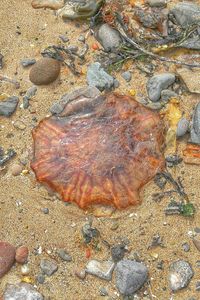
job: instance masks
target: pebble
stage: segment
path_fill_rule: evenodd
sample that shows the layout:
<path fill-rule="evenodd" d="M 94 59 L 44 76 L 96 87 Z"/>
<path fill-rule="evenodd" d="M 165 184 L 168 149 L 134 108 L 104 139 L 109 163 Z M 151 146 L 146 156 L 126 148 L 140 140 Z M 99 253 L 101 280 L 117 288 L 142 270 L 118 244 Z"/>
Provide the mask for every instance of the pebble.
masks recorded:
<path fill-rule="evenodd" d="M 45 275 L 50 276 L 54 274 L 58 269 L 58 267 L 55 261 L 51 260 L 51 261 L 46 259 L 42 259 L 40 263 L 40 267 L 42 271 L 43 271 Z"/>
<path fill-rule="evenodd" d="M 10 170 L 12 175 L 15 176 L 16 176 L 20 175 L 23 169 L 23 167 L 19 164 L 14 164 L 11 166 L 11 170 Z"/>
<path fill-rule="evenodd" d="M 200 145 L 200 101 L 196 106 L 193 114 L 192 123 L 190 133 L 190 140 L 192 143 Z"/>
<path fill-rule="evenodd" d="M 197 282 L 196 283 L 196 291 L 200 291 L 200 281 L 199 281 Z"/>
<path fill-rule="evenodd" d="M 177 137 L 181 137 L 185 135 L 188 132 L 189 128 L 189 121 L 185 118 L 184 117 L 180 119 L 177 125 L 177 129 L 176 134 Z"/>
<path fill-rule="evenodd" d="M 0 101 L 0 116 L 10 117 L 15 111 L 17 107 L 19 100 L 20 99 L 16 96 L 13 96 L 9 97 L 5 100 L 4 101 Z"/>
<path fill-rule="evenodd" d="M 45 276 L 42 274 L 38 274 L 36 277 L 37 282 L 41 284 L 43 284 L 45 281 Z"/>
<path fill-rule="evenodd" d="M 126 248 L 124 244 L 118 244 L 120 245 L 116 245 L 111 248 L 111 252 L 112 258 L 114 262 L 117 262 L 123 259 L 124 255 L 126 251 Z"/>
<path fill-rule="evenodd" d="M 179 260 L 174 262 L 170 265 L 170 272 L 169 277 L 170 289 L 173 291 L 177 291 L 188 286 L 189 283 L 194 274 L 194 273 L 191 266 L 187 261 L 183 260 Z"/>
<path fill-rule="evenodd" d="M 26 126 L 23 122 L 24 121 L 18 120 L 16 120 L 13 124 L 13 125 L 16 129 L 23 130 L 27 127 Z"/>
<path fill-rule="evenodd" d="M 49 214 L 49 209 L 47 208 L 43 208 L 41 209 L 44 214 Z"/>
<path fill-rule="evenodd" d="M 200 40 L 199 35 L 196 35 L 196 36 L 189 38 L 181 43 L 180 46 L 182 48 L 197 50 L 200 50 Z"/>
<path fill-rule="evenodd" d="M 63 260 L 68 262 L 72 261 L 72 258 L 70 254 L 64 249 L 59 249 L 57 252 L 59 257 Z"/>
<path fill-rule="evenodd" d="M 86 271 L 85 270 L 81 270 L 77 268 L 77 269 L 74 270 L 75 275 L 80 279 L 84 280 L 86 276 Z"/>
<path fill-rule="evenodd" d="M 27 247 L 26 246 L 22 246 L 18 248 L 17 247 L 15 258 L 16 262 L 21 263 L 19 264 L 23 264 L 27 261 L 29 252 Z"/>
<path fill-rule="evenodd" d="M 42 85 L 49 84 L 56 80 L 60 73 L 60 62 L 57 61 L 57 60 L 50 58 L 44 57 L 36 62 L 31 69 L 29 76 L 31 82 L 35 84 L 36 85 Z"/>
<path fill-rule="evenodd" d="M 131 295 L 141 288 L 146 281 L 148 277 L 148 271 L 147 267 L 143 264 L 135 261 L 129 260 L 121 260 L 121 261 L 117 263 L 116 270 L 116 285 L 120 293 L 126 296 Z"/>
<path fill-rule="evenodd" d="M 30 273 L 30 269 L 28 265 L 27 264 L 23 264 L 25 265 L 22 265 L 21 270 L 22 275 L 28 275 Z"/>
<path fill-rule="evenodd" d="M 179 68 L 181 69 L 177 69 L 177 71 L 176 71 L 181 80 L 183 81 L 189 92 L 194 93 L 200 94 L 200 78 L 199 69 L 195 69 L 191 71 L 190 69 L 186 68 Z"/>
<path fill-rule="evenodd" d="M 114 78 L 106 72 L 105 71 L 101 66 L 101 64 L 97 62 L 90 64 L 87 71 L 87 81 L 89 86 L 95 87 L 99 89 L 101 91 L 106 90 L 110 90 L 114 85 Z"/>
<path fill-rule="evenodd" d="M 122 43 L 122 39 L 118 31 L 106 23 L 100 26 L 96 35 L 97 39 L 101 44 L 103 47 L 105 51 L 112 51 L 116 48 Z"/>
<path fill-rule="evenodd" d="M 161 101 L 167 102 L 172 98 L 178 98 L 178 95 L 173 91 L 166 89 L 167 90 L 162 90 L 161 93 Z"/>
<path fill-rule="evenodd" d="M 84 242 L 87 244 L 91 242 L 93 238 L 95 238 L 99 236 L 100 235 L 99 231 L 95 228 L 92 227 L 90 223 L 85 223 L 87 224 L 84 224 L 81 231 L 82 231 L 83 239 L 84 237 Z"/>
<path fill-rule="evenodd" d="M 26 300 L 24 299 L 31 300 L 44 300 L 44 298 L 31 284 L 27 283 L 19 283 L 15 285 L 13 284 L 8 284 L 6 285 L 6 289 L 3 295 L 3 300 Z"/>
<path fill-rule="evenodd" d="M 177 3 L 170 11 L 170 15 L 171 13 L 175 18 L 177 23 L 184 28 L 186 28 L 191 25 L 196 24 L 198 24 L 200 21 L 200 5 L 188 2 L 179 2 L 181 3 Z"/>
<path fill-rule="evenodd" d="M 76 53 L 78 50 L 78 46 L 74 45 L 70 45 L 70 47 L 69 45 L 67 49 L 73 53 Z"/>
<path fill-rule="evenodd" d="M 78 38 L 78 42 L 79 41 L 83 43 L 85 42 L 85 37 L 82 35 L 81 34 Z"/>
<path fill-rule="evenodd" d="M 4 276 L 11 268 L 14 263 L 15 259 L 15 247 L 8 243 L 3 241 L 0 241 L 0 278 Z"/>
<path fill-rule="evenodd" d="M 37 9 L 40 8 L 49 8 L 55 10 L 56 10 L 63 7 L 64 5 L 64 1 L 62 0 L 32 0 L 31 4 L 33 8 Z"/>
<path fill-rule="evenodd" d="M 120 86 L 120 82 L 116 79 L 114 79 L 114 88 L 118 88 Z"/>
<path fill-rule="evenodd" d="M 23 98 L 23 108 L 26 109 L 29 107 L 29 102 L 34 95 L 35 97 L 35 95 L 37 91 L 37 87 L 35 86 L 33 86 L 29 88 Z"/>
<path fill-rule="evenodd" d="M 187 243 L 183 243 L 182 246 L 182 247 L 185 252 L 189 252 L 190 250 L 190 245 L 186 242 Z"/>
<path fill-rule="evenodd" d="M 108 292 L 107 292 L 106 288 L 102 287 L 100 287 L 99 290 L 101 296 L 108 296 Z"/>
<path fill-rule="evenodd" d="M 62 41 L 63 42 L 65 43 L 69 41 L 69 38 L 67 36 L 63 35 L 59 35 L 59 37 Z"/>
<path fill-rule="evenodd" d="M 20 62 L 20 64 L 24 67 L 26 67 L 32 65 L 36 63 L 36 60 L 35 59 L 25 58 L 26 59 L 22 59 Z"/>
<path fill-rule="evenodd" d="M 90 261 L 89 261 L 86 267 L 86 273 L 97 276 L 98 277 L 105 280 L 109 281 L 112 279 L 112 275 L 115 265 L 112 261 L 104 261 L 92 260 Z"/>
<path fill-rule="evenodd" d="M 148 5 L 151 7 L 166 7 L 167 5 L 167 1 L 165 0 L 147 0 Z"/>
<path fill-rule="evenodd" d="M 161 96 L 161 91 L 168 88 L 171 85 L 175 82 L 175 75 L 171 73 L 163 73 L 161 74 L 155 75 L 148 80 L 146 88 L 147 88 L 147 92 L 149 97 L 152 102 L 158 102 Z"/>
<path fill-rule="evenodd" d="M 124 72 L 120 75 L 128 82 L 130 82 L 132 77 L 132 74 L 128 71 Z"/>

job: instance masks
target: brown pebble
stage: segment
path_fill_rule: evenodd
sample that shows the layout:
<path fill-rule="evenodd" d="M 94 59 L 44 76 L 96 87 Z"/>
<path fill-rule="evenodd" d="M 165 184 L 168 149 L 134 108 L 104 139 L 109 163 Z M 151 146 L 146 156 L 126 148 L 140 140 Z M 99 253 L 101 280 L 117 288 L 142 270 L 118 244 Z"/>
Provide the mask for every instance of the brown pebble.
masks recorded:
<path fill-rule="evenodd" d="M 86 276 L 86 273 L 84 269 L 78 269 L 78 268 L 74 270 L 75 275 L 80 279 L 84 280 Z"/>
<path fill-rule="evenodd" d="M 41 8 L 49 8 L 55 10 L 56 10 L 63 7 L 64 3 L 63 0 L 33 0 L 31 3 L 32 7 L 36 9 Z"/>
<path fill-rule="evenodd" d="M 0 278 L 4 276 L 11 268 L 14 263 L 15 259 L 15 247 L 10 244 L 6 242 L 0 241 Z"/>
<path fill-rule="evenodd" d="M 37 85 L 43 85 L 48 84 L 56 80 L 56 79 L 59 75 L 60 71 L 60 64 L 57 60 L 50 58 L 45 57 L 36 62 L 31 69 L 29 77 L 31 82 Z"/>
<path fill-rule="evenodd" d="M 26 246 L 22 246 L 18 248 L 17 247 L 15 258 L 16 262 L 21 263 L 19 264 L 23 264 L 27 261 L 28 257 L 28 254 L 29 252 L 27 247 Z"/>
<path fill-rule="evenodd" d="M 13 164 L 11 167 L 11 173 L 13 176 L 17 176 L 22 172 L 23 168 L 20 164 Z"/>

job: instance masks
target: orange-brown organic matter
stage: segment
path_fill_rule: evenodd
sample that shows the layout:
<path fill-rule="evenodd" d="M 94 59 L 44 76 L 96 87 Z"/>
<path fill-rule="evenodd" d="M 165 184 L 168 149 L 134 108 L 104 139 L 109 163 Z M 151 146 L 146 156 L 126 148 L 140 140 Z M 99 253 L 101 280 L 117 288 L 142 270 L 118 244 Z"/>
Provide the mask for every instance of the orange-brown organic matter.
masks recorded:
<path fill-rule="evenodd" d="M 52 116 L 41 121 L 33 132 L 34 146 L 34 156 L 31 166 L 34 171 L 39 182 L 46 184 L 61 195 L 64 201 L 76 202 L 81 208 L 85 208 L 93 204 L 99 204 L 112 205 L 120 209 L 139 203 L 139 189 L 145 184 L 159 171 L 164 167 L 164 160 L 162 152 L 163 140 L 163 128 L 161 120 L 158 114 L 142 106 L 131 97 L 114 94 L 110 94 L 105 96 L 100 96 L 89 100 L 83 97 L 68 103 L 60 115 Z"/>

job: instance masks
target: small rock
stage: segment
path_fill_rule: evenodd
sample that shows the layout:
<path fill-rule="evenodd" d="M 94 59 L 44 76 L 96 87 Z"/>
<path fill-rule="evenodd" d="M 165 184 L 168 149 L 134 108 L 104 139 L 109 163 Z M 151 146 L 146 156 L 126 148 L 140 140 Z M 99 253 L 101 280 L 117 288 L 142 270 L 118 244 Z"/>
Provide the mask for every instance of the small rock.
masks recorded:
<path fill-rule="evenodd" d="M 167 5 L 167 1 L 165 0 L 147 0 L 148 5 L 151 7 L 166 7 Z"/>
<path fill-rule="evenodd" d="M 77 268 L 77 269 L 74 270 L 75 275 L 80 279 L 83 279 L 81 280 L 85 279 L 86 275 L 86 271 L 85 270 L 81 270 Z"/>
<path fill-rule="evenodd" d="M 19 283 L 15 285 L 13 284 L 7 284 L 6 289 L 3 295 L 3 300 L 43 300 L 44 298 L 31 284 L 25 283 Z"/>
<path fill-rule="evenodd" d="M 120 86 L 120 82 L 116 79 L 114 79 L 114 88 L 118 88 Z"/>
<path fill-rule="evenodd" d="M 190 264 L 186 261 L 182 260 L 177 260 L 179 261 L 173 262 L 170 266 L 170 272 L 169 277 L 170 287 L 172 291 L 177 291 L 181 289 L 186 287 L 189 283 L 194 274 L 194 273 Z"/>
<path fill-rule="evenodd" d="M 32 65 L 36 63 L 36 60 L 34 59 L 24 58 L 26 59 L 22 59 L 20 62 L 20 64 L 24 67 L 26 67 Z"/>
<path fill-rule="evenodd" d="M 109 282 L 112 278 L 112 274 L 114 269 L 115 264 L 111 261 L 102 261 L 92 260 L 90 261 L 89 261 L 86 267 L 86 273 L 97 276 L 98 277 L 102 279 L 108 280 Z"/>
<path fill-rule="evenodd" d="M 45 281 L 45 276 L 42 274 L 38 274 L 36 277 L 37 282 L 41 284 L 43 284 Z"/>
<path fill-rule="evenodd" d="M 6 242 L 0 241 L 0 278 L 4 276 L 11 268 L 14 263 L 15 259 L 15 247 L 10 244 Z"/>
<path fill-rule="evenodd" d="M 189 252 L 190 250 L 190 245 L 188 243 L 184 243 L 183 242 L 182 247 L 185 252 Z"/>
<path fill-rule="evenodd" d="M 54 10 L 58 10 L 58 9 L 63 7 L 64 5 L 64 0 L 32 0 L 31 4 L 34 9 L 43 8 L 49 8 Z"/>
<path fill-rule="evenodd" d="M 177 129 L 176 133 L 177 137 L 181 137 L 185 135 L 188 132 L 189 128 L 189 121 L 185 118 L 181 118 L 178 123 L 177 125 Z"/>
<path fill-rule="evenodd" d="M 87 81 L 89 86 L 95 87 L 102 91 L 106 89 L 107 90 L 111 89 L 114 85 L 114 78 L 107 73 L 105 71 L 98 62 L 96 62 L 89 65 L 87 72 Z"/>
<path fill-rule="evenodd" d="M 147 85 L 147 92 L 149 97 L 151 101 L 155 102 L 159 101 L 161 95 L 161 91 L 168 88 L 171 85 L 175 82 L 175 75 L 171 73 L 164 73 L 156 75 L 155 75 L 148 80 Z"/>
<path fill-rule="evenodd" d="M 196 283 L 196 291 L 200 291 L 200 281 L 199 281 L 197 282 Z"/>
<path fill-rule="evenodd" d="M 23 130 L 27 127 L 26 126 L 23 122 L 24 121 L 18 120 L 16 120 L 13 124 L 13 125 L 16 129 Z"/>
<path fill-rule="evenodd" d="M 178 95 L 173 91 L 166 89 L 167 90 L 162 90 L 161 93 L 161 101 L 167 102 L 172 98 L 178 98 Z"/>
<path fill-rule="evenodd" d="M 70 254 L 69 255 L 67 251 L 63 249 L 59 249 L 58 252 L 57 251 L 59 257 L 63 260 L 68 262 L 72 261 L 72 258 Z"/>
<path fill-rule="evenodd" d="M 73 53 L 76 53 L 78 50 L 78 46 L 74 45 L 70 45 L 70 47 L 69 45 L 67 49 Z"/>
<path fill-rule="evenodd" d="M 118 244 L 120 245 L 116 245 L 111 248 L 111 252 L 112 258 L 114 262 L 117 262 L 123 259 L 124 255 L 126 251 L 126 248 L 124 244 Z"/>
<path fill-rule="evenodd" d="M 99 291 L 101 296 L 108 296 L 108 292 L 107 292 L 106 288 L 102 287 L 100 287 Z"/>
<path fill-rule="evenodd" d="M 9 97 L 5 100 L 4 101 L 0 101 L 0 116 L 3 116 L 8 117 L 12 115 L 15 111 L 17 107 L 19 100 L 20 99 L 16 96 L 13 96 Z"/>
<path fill-rule="evenodd" d="M 21 268 L 21 271 L 22 275 L 28 275 L 30 273 L 30 269 L 28 265 L 27 264 L 23 264 Z"/>
<path fill-rule="evenodd" d="M 181 69 L 177 69 L 177 73 L 186 86 L 190 93 L 195 93 L 199 94 L 200 92 L 200 74 L 199 69 L 194 68 L 193 70 L 186 68 L 179 68 Z"/>
<path fill-rule="evenodd" d="M 190 133 L 190 141 L 195 144 L 199 144 L 200 146 L 200 102 L 199 102 L 196 107 L 193 114 L 192 123 Z"/>
<path fill-rule="evenodd" d="M 60 73 L 60 62 L 57 61 L 57 60 L 50 58 L 44 57 L 35 63 L 35 64 L 31 69 L 29 76 L 31 82 L 37 85 L 44 85 L 49 84 L 56 80 Z"/>
<path fill-rule="evenodd" d="M 17 247 L 15 258 L 16 262 L 21 263 L 19 264 L 23 264 L 27 261 L 29 252 L 27 247 L 26 246 L 22 246 L 18 248 Z"/>
<path fill-rule="evenodd" d="M 35 95 L 37 91 L 37 87 L 35 86 L 33 86 L 29 88 L 23 98 L 23 108 L 26 109 L 29 107 L 29 102 L 34 95 L 35 97 Z"/>
<path fill-rule="evenodd" d="M 179 47 L 183 48 L 196 50 L 200 50 L 200 40 L 199 35 L 192 37 L 187 39 L 180 44 Z"/>
<path fill-rule="evenodd" d="M 200 5 L 188 2 L 179 2 L 181 3 L 177 3 L 170 11 L 170 15 L 171 13 L 175 18 L 177 23 L 184 28 L 186 28 L 191 25 L 196 24 L 198 24 L 200 21 Z"/>
<path fill-rule="evenodd" d="M 148 277 L 148 271 L 147 267 L 143 264 L 135 261 L 129 260 L 123 260 L 119 262 L 118 261 L 116 268 L 116 285 L 120 293 L 127 296 L 131 295 L 141 288 L 146 281 Z"/>
<path fill-rule="evenodd" d="M 40 266 L 41 270 L 43 271 L 45 275 L 50 276 L 54 274 L 58 269 L 58 267 L 55 261 L 44 259 L 42 261 L 41 259 Z"/>
<path fill-rule="evenodd" d="M 20 175 L 23 169 L 23 167 L 19 164 L 13 164 L 11 167 L 11 173 L 13 176 L 17 176 Z"/>
<path fill-rule="evenodd" d="M 132 74 L 128 71 L 124 72 L 120 75 L 128 82 L 130 82 L 132 77 Z"/>
<path fill-rule="evenodd" d="M 91 242 L 93 238 L 97 238 L 100 234 L 98 230 L 97 229 L 92 227 L 90 223 L 87 223 L 83 225 L 82 229 L 82 233 L 85 243 L 87 244 Z"/>
<path fill-rule="evenodd" d="M 63 35 L 59 35 L 59 37 L 62 41 L 63 42 L 65 43 L 69 41 L 69 38 L 67 36 Z"/>
<path fill-rule="evenodd" d="M 49 214 L 49 209 L 47 208 L 43 208 L 41 209 L 44 214 Z"/>
<path fill-rule="evenodd" d="M 111 51 L 118 47 L 122 42 L 122 39 L 118 31 L 106 23 L 106 24 L 101 25 L 96 35 L 98 40 L 101 44 L 103 47 L 105 51 Z"/>
<path fill-rule="evenodd" d="M 78 42 L 79 41 L 84 43 L 85 41 L 85 37 L 82 35 L 81 34 L 78 38 Z"/>

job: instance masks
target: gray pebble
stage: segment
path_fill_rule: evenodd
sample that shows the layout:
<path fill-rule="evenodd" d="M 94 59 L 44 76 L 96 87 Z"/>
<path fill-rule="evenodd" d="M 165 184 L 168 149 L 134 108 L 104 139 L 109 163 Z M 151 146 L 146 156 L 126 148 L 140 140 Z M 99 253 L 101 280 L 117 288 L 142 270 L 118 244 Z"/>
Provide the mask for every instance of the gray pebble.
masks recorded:
<path fill-rule="evenodd" d="M 178 95 L 173 91 L 166 89 L 167 90 L 162 90 L 161 93 L 161 99 L 162 101 L 167 102 L 172 98 L 178 98 Z"/>
<path fill-rule="evenodd" d="M 150 7 L 166 7 L 167 5 L 167 1 L 165 0 L 148 0 L 147 3 L 148 3 Z"/>
<path fill-rule="evenodd" d="M 74 45 L 70 45 L 70 47 L 69 45 L 67 49 L 73 53 L 76 53 L 78 50 L 78 46 Z"/>
<path fill-rule="evenodd" d="M 109 282 L 112 278 L 112 275 L 115 265 L 112 261 L 102 261 L 93 260 L 89 261 L 86 267 L 85 271 L 89 274 L 94 275 L 102 279 L 108 280 Z"/>
<path fill-rule="evenodd" d="M 0 101 L 0 116 L 3 116 L 8 117 L 12 115 L 15 111 L 17 107 L 19 100 L 20 99 L 16 96 L 13 96 L 9 97 L 5 100 L 4 101 Z"/>
<path fill-rule="evenodd" d="M 180 119 L 177 125 L 177 129 L 176 133 L 177 137 L 181 137 L 185 135 L 188 132 L 189 128 L 189 121 L 185 118 L 184 117 Z"/>
<path fill-rule="evenodd" d="M 147 92 L 150 100 L 154 102 L 160 101 L 159 100 L 161 96 L 161 91 L 168 88 L 171 85 L 175 82 L 175 75 L 171 73 L 163 73 L 161 74 L 155 75 L 148 80 L 146 88 L 147 88 Z"/>
<path fill-rule="evenodd" d="M 45 214 L 49 214 L 49 209 L 47 208 L 42 208 L 42 212 Z"/>
<path fill-rule="evenodd" d="M 200 227 L 195 227 L 194 230 L 196 233 L 200 233 Z"/>
<path fill-rule="evenodd" d="M 38 274 L 36 277 L 37 282 L 41 284 L 43 284 L 45 281 L 45 275 L 41 274 Z"/>
<path fill-rule="evenodd" d="M 35 95 L 37 91 L 37 87 L 35 86 L 33 86 L 29 88 L 23 98 L 23 108 L 26 109 L 29 107 L 29 102 L 34 95 L 35 97 Z"/>
<path fill-rule="evenodd" d="M 67 36 L 63 35 L 59 35 L 59 37 L 62 41 L 63 42 L 65 43 L 69 41 L 69 38 Z"/>
<path fill-rule="evenodd" d="M 26 67 L 32 65 L 36 63 L 36 60 L 34 59 L 24 58 L 26 59 L 22 59 L 20 62 L 20 64 L 24 67 Z"/>
<path fill-rule="evenodd" d="M 186 2 L 179 2 L 181 3 L 177 3 L 170 11 L 170 12 L 175 18 L 178 24 L 185 28 L 191 25 L 200 23 L 200 5 L 194 3 Z"/>
<path fill-rule="evenodd" d="M 196 107 L 193 114 L 192 123 L 190 134 L 190 141 L 195 144 L 199 144 L 200 146 L 200 102 L 199 102 Z"/>
<path fill-rule="evenodd" d="M 107 90 L 111 89 L 114 85 L 114 78 L 106 72 L 105 71 L 98 62 L 96 62 L 89 65 L 87 72 L 87 81 L 89 86 L 95 87 L 99 89 L 100 91 Z"/>
<path fill-rule="evenodd" d="M 83 42 L 84 44 L 85 41 L 85 37 L 82 35 L 80 35 L 78 39 L 78 41 Z"/>
<path fill-rule="evenodd" d="M 69 262 L 73 261 L 72 260 L 72 257 L 71 256 L 67 251 L 63 249 L 59 249 L 57 252 L 59 257 L 63 260 Z"/>
<path fill-rule="evenodd" d="M 143 264 L 135 261 L 129 260 L 121 260 L 121 261 L 117 263 L 116 270 L 116 285 L 120 293 L 126 296 L 131 295 L 141 288 L 146 281 L 148 277 L 148 271 L 147 267 Z"/>
<path fill-rule="evenodd" d="M 174 262 L 170 265 L 170 272 L 169 277 L 170 289 L 173 291 L 177 291 L 187 286 L 188 286 L 189 283 L 194 274 L 194 273 L 191 266 L 187 261 L 183 260 L 179 260 Z"/>
<path fill-rule="evenodd" d="M 197 282 L 196 283 L 196 291 L 200 291 L 200 281 L 199 281 Z"/>
<path fill-rule="evenodd" d="M 107 288 L 101 287 L 100 287 L 99 291 L 101 296 L 107 296 L 108 294 L 107 290 L 105 289 Z"/>
<path fill-rule="evenodd" d="M 40 263 L 40 267 L 42 271 L 43 271 L 45 275 L 50 276 L 54 274 L 58 269 L 58 267 L 55 261 L 51 260 L 51 261 L 46 259 L 42 259 Z"/>
<path fill-rule="evenodd" d="M 96 35 L 97 38 L 103 47 L 105 51 L 111 51 L 118 47 L 121 44 L 122 40 L 120 35 L 118 31 L 106 23 L 106 24 L 101 25 Z"/>
<path fill-rule="evenodd" d="M 111 252 L 112 258 L 114 262 L 117 262 L 123 259 L 124 255 L 126 251 L 125 245 L 123 244 L 118 244 L 120 245 L 116 245 L 111 248 Z"/>
<path fill-rule="evenodd" d="M 25 283 L 19 283 L 15 285 L 13 284 L 8 284 L 6 285 L 6 289 L 3 295 L 3 299 L 6 300 L 26 300 L 24 299 L 31 300 L 43 300 L 44 298 L 31 284 Z"/>
<path fill-rule="evenodd" d="M 128 71 L 124 72 L 120 75 L 128 82 L 130 82 L 132 77 L 132 74 Z"/>
<path fill-rule="evenodd" d="M 185 252 L 189 252 L 190 250 L 190 245 L 188 243 L 184 243 L 183 242 L 182 247 Z"/>
<path fill-rule="evenodd" d="M 118 88 L 120 84 L 120 82 L 116 79 L 114 79 L 114 88 Z"/>

